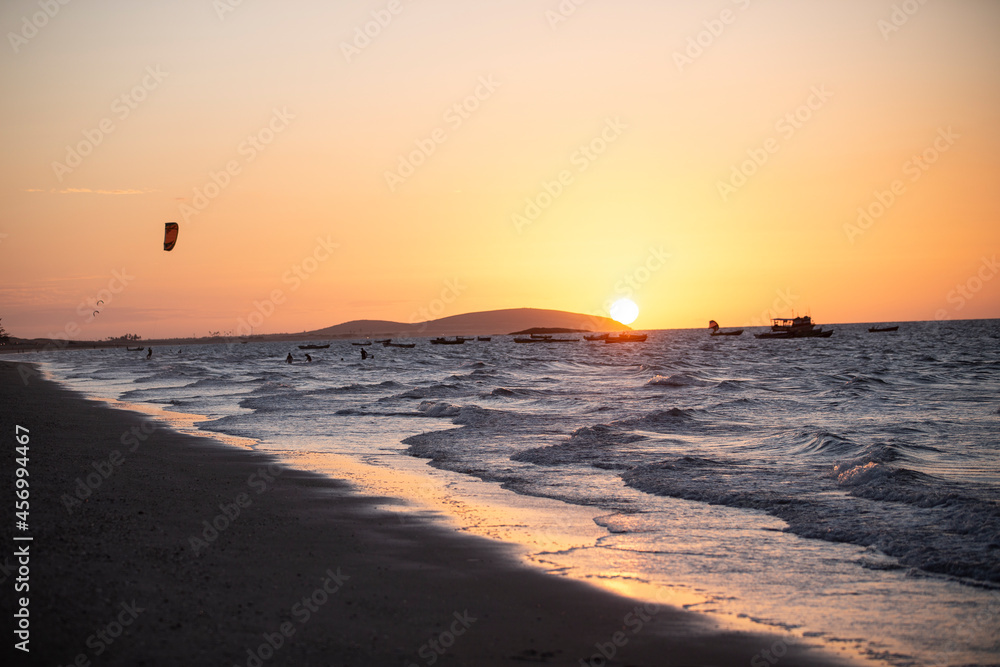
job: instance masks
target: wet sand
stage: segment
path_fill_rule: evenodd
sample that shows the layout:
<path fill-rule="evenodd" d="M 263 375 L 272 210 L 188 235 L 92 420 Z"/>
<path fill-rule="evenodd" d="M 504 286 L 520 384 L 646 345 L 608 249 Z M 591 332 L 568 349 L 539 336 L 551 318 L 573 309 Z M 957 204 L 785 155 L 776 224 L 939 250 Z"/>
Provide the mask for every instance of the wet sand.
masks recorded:
<path fill-rule="evenodd" d="M 0 362 L 0 420 L 6 471 L 15 468 L 15 424 L 29 429 L 30 529 L 14 532 L 13 492 L 6 494 L 5 557 L 0 555 L 3 615 L 17 611 L 17 597 L 29 597 L 30 655 L 15 651 L 16 664 L 76 665 L 393 665 L 723 665 L 845 665 L 847 660 L 779 637 L 721 630 L 703 615 L 615 595 L 572 580 L 537 571 L 520 562 L 513 547 L 455 531 L 434 520 L 406 518 L 375 509 L 378 499 L 358 495 L 346 482 L 278 466 L 272 458 L 203 438 L 177 433 L 143 415 L 107 407 L 31 374 L 24 382 L 17 363 Z M 16 563 L 13 550 L 30 544 L 30 592 L 13 593 Z M 11 533 L 34 538 L 31 542 L 13 542 Z"/>

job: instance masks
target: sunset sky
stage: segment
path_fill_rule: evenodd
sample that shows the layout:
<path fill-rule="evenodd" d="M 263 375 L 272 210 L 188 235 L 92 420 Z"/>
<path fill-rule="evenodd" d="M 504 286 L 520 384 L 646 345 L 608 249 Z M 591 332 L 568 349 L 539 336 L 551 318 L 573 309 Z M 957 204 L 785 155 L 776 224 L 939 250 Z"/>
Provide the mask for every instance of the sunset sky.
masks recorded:
<path fill-rule="evenodd" d="M 630 294 L 641 310 L 636 329 L 764 324 L 767 317 L 809 312 L 821 323 L 1000 317 L 1000 3 L 989 0 L 726 0 L 678 2 L 659 0 L 384 0 L 357 2 L 222 0 L 68 2 L 11 0 L 0 8 L 3 148 L 0 187 L 0 319 L 12 335 L 93 339 L 135 331 L 147 338 L 233 331 L 255 311 L 259 333 L 303 331 L 364 318 L 410 321 L 496 308 L 537 307 L 606 314 L 610 301 Z M 163 226 L 168 220 L 181 223 L 177 247 L 163 252 Z"/>

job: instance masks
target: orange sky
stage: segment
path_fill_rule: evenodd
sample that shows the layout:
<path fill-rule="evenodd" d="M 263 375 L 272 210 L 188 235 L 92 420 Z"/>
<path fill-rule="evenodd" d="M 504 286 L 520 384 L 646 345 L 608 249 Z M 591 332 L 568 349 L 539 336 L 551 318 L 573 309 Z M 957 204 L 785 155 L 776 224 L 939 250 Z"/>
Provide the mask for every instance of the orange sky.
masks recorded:
<path fill-rule="evenodd" d="M 4 2 L 0 22 L 7 39 L 0 62 L 4 90 L 0 192 L 0 319 L 13 335 L 92 339 L 134 331 L 148 337 L 234 331 L 254 313 L 255 332 L 301 331 L 359 318 L 410 320 L 488 309 L 525 306 L 607 314 L 609 301 L 630 292 L 642 310 L 636 328 L 704 327 L 712 317 L 725 326 L 763 324 L 766 317 L 810 311 L 819 323 L 1000 317 L 1000 190 L 1000 2 L 981 1 L 753 0 L 694 2 L 572 0 L 308 2 L 214 1 L 68 3 Z M 182 225 L 175 251 L 162 252 L 165 221 Z"/>

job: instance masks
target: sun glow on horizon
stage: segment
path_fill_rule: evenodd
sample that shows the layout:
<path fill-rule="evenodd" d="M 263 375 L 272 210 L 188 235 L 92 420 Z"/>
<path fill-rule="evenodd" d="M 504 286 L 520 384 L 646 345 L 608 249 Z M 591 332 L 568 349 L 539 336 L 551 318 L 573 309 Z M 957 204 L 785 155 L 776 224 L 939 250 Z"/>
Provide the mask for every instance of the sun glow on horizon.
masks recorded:
<path fill-rule="evenodd" d="M 628 325 L 635 321 L 639 314 L 639 307 L 635 302 L 627 298 L 623 298 L 616 301 L 610 308 L 610 316 L 616 321 L 622 324 Z"/>

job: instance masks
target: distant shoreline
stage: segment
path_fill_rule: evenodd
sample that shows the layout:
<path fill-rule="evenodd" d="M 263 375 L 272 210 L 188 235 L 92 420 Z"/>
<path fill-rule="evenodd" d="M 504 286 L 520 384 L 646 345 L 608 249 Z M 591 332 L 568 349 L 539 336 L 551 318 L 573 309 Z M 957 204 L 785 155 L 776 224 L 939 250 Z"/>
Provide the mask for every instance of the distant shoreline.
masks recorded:
<path fill-rule="evenodd" d="M 322 330 L 297 333 L 264 334 L 251 336 L 183 338 L 172 338 L 131 341 L 119 341 L 67 340 L 46 338 L 26 339 L 11 337 L 14 342 L 0 346 L 0 354 L 81 349 L 123 349 L 130 347 L 171 346 L 281 342 L 306 342 L 349 340 L 353 341 L 392 338 L 401 340 L 408 339 L 428 339 L 445 336 L 484 336 L 500 337 L 518 335 L 527 331 L 561 333 L 602 333 L 606 331 L 633 331 L 630 327 L 619 325 L 614 329 L 609 330 L 556 327 L 529 327 L 520 331 L 504 330 L 500 332 L 488 330 L 451 329 L 419 332 L 391 330 L 345 333 L 326 333 Z M 886 322 L 911 327 L 950 323 L 957 324 L 964 322 L 989 322 L 1000 318 L 983 318 L 968 320 L 927 320 L 917 321 L 887 320 L 860 322 L 822 323 L 826 327 L 865 327 L 882 325 Z M 635 329 L 642 332 L 702 330 L 702 327 L 663 329 Z M 745 329 L 766 329 L 767 325 L 745 325 Z"/>

